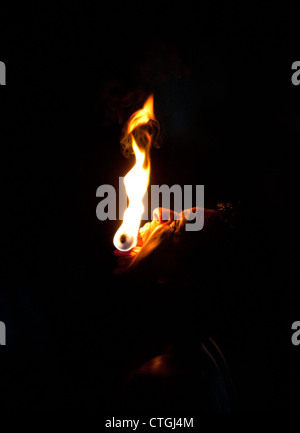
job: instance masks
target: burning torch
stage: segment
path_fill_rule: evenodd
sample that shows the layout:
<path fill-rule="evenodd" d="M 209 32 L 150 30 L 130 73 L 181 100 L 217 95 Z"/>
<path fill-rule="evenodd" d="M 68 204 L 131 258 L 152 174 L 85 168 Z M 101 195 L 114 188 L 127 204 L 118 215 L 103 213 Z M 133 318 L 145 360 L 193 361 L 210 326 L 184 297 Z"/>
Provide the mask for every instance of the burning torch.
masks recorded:
<path fill-rule="evenodd" d="M 128 172 L 124 179 L 125 189 L 129 200 L 129 204 L 123 215 L 123 222 L 115 234 L 113 242 L 117 249 L 124 252 L 129 251 L 137 245 L 139 231 L 142 215 L 144 211 L 143 200 L 149 183 L 150 171 L 150 162 L 149 153 L 151 142 L 151 135 L 146 131 L 144 131 L 145 140 L 141 140 L 139 144 L 134 137 L 134 131 L 139 127 L 146 124 L 150 121 L 155 119 L 153 108 L 153 95 L 150 95 L 146 101 L 142 109 L 135 112 L 130 118 L 127 125 L 126 136 L 130 141 L 135 157 L 135 164 L 132 169 Z"/>

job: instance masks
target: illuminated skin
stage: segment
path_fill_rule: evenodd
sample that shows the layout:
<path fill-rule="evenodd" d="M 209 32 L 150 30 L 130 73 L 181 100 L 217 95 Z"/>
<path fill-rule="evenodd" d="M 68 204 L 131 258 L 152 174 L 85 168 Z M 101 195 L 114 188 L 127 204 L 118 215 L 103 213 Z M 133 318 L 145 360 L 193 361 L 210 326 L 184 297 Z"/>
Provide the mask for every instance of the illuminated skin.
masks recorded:
<path fill-rule="evenodd" d="M 185 250 L 190 250 L 197 247 L 202 238 L 204 238 L 210 230 L 212 225 L 214 226 L 218 224 L 220 217 L 219 211 L 208 209 L 192 208 L 193 212 L 197 211 L 203 213 L 204 211 L 204 226 L 202 230 L 198 232 L 185 232 L 185 226 L 188 222 L 184 217 L 181 219 L 175 219 L 175 212 L 160 208 L 156 208 L 153 213 L 153 220 L 145 224 L 139 231 L 137 245 L 133 248 L 125 252 L 116 250 L 114 255 L 118 257 L 118 265 L 114 272 L 118 274 L 132 272 L 140 268 L 149 267 L 159 273 L 161 267 L 164 274 L 172 266 L 172 260 L 170 260 L 170 256 L 176 252 L 178 255 L 185 254 Z M 123 243 L 128 243 L 131 241 L 126 238 Z M 168 219 L 164 218 L 167 213 Z M 177 263 L 173 263 L 174 267 Z"/>

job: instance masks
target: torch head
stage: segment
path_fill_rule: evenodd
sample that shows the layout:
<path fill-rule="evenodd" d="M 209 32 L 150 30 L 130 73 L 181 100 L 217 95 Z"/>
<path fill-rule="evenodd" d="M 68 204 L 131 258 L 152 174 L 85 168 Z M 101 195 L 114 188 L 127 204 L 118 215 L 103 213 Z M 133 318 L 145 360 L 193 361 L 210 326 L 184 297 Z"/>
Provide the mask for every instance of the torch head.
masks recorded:
<path fill-rule="evenodd" d="M 118 232 L 114 238 L 114 244 L 117 249 L 121 251 L 128 251 L 134 247 L 136 243 L 134 237 L 129 235 L 125 233 L 119 234 L 118 235 Z"/>

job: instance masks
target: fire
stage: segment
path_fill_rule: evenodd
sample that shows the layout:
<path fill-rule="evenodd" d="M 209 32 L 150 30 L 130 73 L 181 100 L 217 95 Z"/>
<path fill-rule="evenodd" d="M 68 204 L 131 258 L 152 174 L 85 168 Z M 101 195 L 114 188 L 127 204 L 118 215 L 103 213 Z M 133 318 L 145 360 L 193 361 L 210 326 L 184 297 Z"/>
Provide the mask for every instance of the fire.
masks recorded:
<path fill-rule="evenodd" d="M 143 199 L 148 187 L 150 174 L 150 165 L 149 152 L 151 141 L 150 135 L 146 132 L 147 144 L 144 149 L 137 143 L 133 135 L 134 130 L 139 126 L 147 124 L 151 119 L 155 120 L 153 109 L 153 95 L 150 95 L 142 108 L 134 113 L 129 119 L 127 127 L 127 135 L 131 137 L 131 142 L 136 161 L 134 166 L 127 174 L 124 179 L 125 188 L 129 201 L 128 208 L 125 210 L 122 224 L 115 234 L 113 241 L 115 247 L 121 251 L 128 251 L 135 247 L 137 242 L 141 218 L 144 211 Z"/>

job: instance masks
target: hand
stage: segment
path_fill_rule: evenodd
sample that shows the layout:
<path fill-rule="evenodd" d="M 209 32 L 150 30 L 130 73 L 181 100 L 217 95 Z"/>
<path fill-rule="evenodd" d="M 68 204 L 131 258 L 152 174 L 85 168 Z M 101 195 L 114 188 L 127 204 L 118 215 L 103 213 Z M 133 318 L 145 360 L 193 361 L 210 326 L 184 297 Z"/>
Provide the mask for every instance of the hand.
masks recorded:
<path fill-rule="evenodd" d="M 131 251 L 122 252 L 116 249 L 114 254 L 118 257 L 118 264 L 115 270 L 115 274 L 128 273 L 145 273 L 149 277 L 161 278 L 167 275 L 176 275 L 178 271 L 178 267 L 182 262 L 186 262 L 187 257 L 193 256 L 205 248 L 206 243 L 211 241 L 214 236 L 215 228 L 220 220 L 220 213 L 215 210 L 199 208 L 186 209 L 179 214 L 171 210 L 160 208 L 156 208 L 153 212 L 153 220 L 140 228 L 137 245 Z M 192 215 L 203 222 L 203 228 L 198 231 L 187 231 L 186 227 Z"/>

